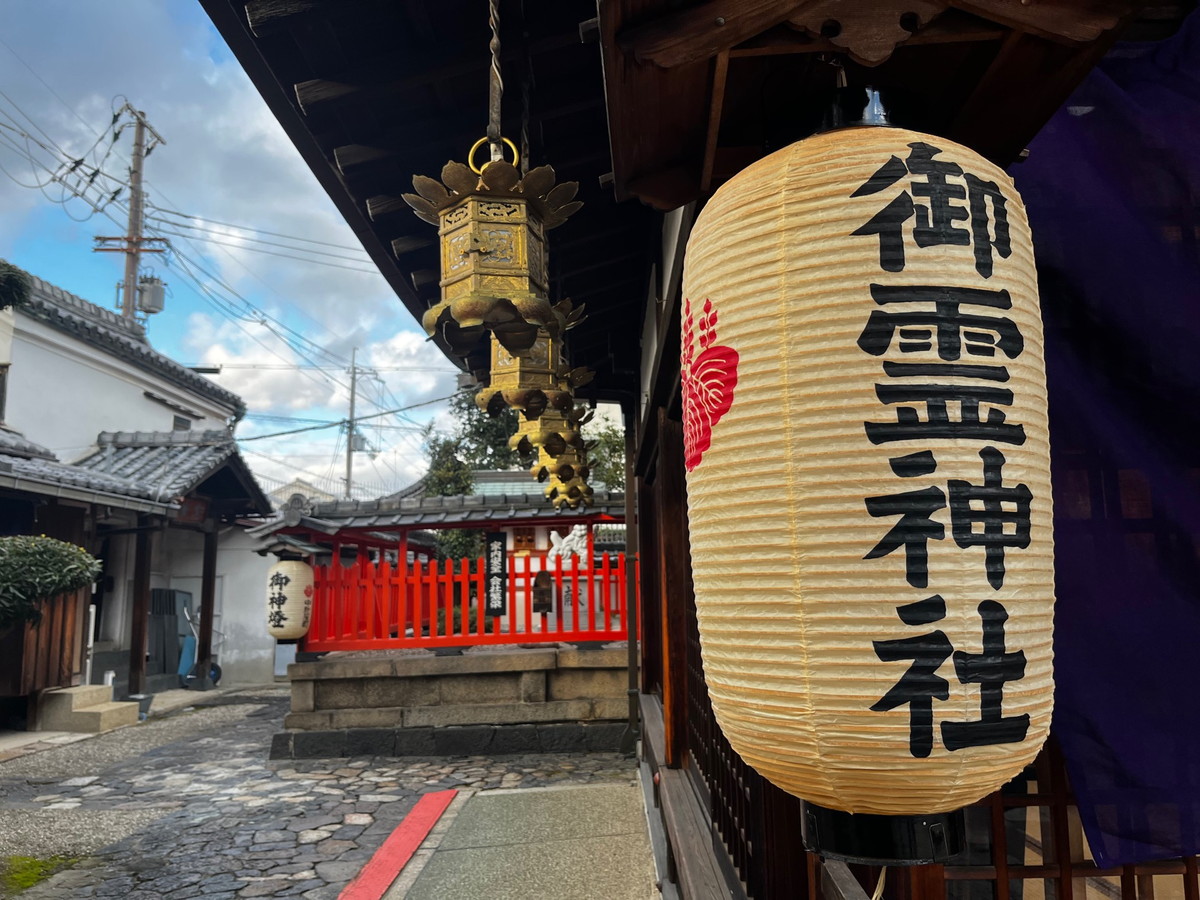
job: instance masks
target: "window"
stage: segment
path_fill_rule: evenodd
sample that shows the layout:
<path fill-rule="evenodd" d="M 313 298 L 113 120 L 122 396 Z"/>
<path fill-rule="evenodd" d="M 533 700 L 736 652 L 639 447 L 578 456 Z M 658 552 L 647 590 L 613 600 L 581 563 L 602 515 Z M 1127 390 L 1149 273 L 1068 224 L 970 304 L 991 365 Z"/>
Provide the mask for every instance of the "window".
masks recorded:
<path fill-rule="evenodd" d="M 191 419 L 185 416 L 175 415 L 173 418 L 173 431 L 187 431 L 191 429 Z"/>
<path fill-rule="evenodd" d="M 535 531 L 533 527 L 520 526 L 513 529 L 513 548 L 514 552 L 531 551 L 535 550 Z"/>
<path fill-rule="evenodd" d="M 0 424 L 4 421 L 5 417 L 6 395 L 9 366 L 8 364 L 0 365 Z"/>

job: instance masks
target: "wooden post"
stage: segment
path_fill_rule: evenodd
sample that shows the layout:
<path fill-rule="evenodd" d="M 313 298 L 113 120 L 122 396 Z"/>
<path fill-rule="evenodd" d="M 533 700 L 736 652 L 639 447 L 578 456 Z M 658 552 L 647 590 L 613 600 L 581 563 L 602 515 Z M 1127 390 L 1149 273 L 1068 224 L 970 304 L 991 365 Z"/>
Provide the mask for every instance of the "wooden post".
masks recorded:
<path fill-rule="evenodd" d="M 197 641 L 197 657 L 198 667 L 195 671 L 194 687 L 203 691 L 214 686 L 209 676 L 212 668 L 212 634 L 214 618 L 218 539 L 217 522 L 208 522 L 204 534 L 199 635 Z"/>
<path fill-rule="evenodd" d="M 683 428 L 681 423 L 669 418 L 665 410 L 659 409 L 658 416 L 660 449 L 655 480 L 658 525 L 663 674 L 662 685 L 666 743 L 664 763 L 671 767 L 682 766 L 687 742 L 687 610 L 691 602 L 692 584 L 687 526 L 686 488 L 684 474 Z"/>
<path fill-rule="evenodd" d="M 146 657 L 150 600 L 150 582 L 152 539 L 153 535 L 150 517 L 140 516 L 136 536 L 131 622 L 128 694 L 143 694 L 146 688 Z"/>

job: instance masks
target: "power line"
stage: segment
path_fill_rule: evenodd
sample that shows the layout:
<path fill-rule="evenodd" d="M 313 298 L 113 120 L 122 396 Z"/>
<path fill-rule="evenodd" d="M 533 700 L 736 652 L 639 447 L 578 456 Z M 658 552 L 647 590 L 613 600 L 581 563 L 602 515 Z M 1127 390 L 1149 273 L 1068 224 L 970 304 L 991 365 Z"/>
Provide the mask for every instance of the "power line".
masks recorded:
<path fill-rule="evenodd" d="M 248 226 L 224 222 L 205 217 L 191 215 L 160 207 L 154 206 L 155 211 L 170 215 L 224 227 L 307 243 L 366 254 L 362 248 L 284 234 Z M 181 227 L 198 228 L 198 226 L 186 226 L 180 223 Z"/>
<path fill-rule="evenodd" d="M 259 363 L 197 363 L 185 365 L 189 368 L 212 366 L 222 369 L 253 370 L 285 370 L 306 369 L 339 371 L 345 368 L 341 366 L 334 367 L 328 366 L 292 364 Z M 415 365 L 413 366 L 358 366 L 363 372 L 422 372 L 432 374 L 458 374 L 458 369 L 442 369 L 425 366 Z"/>
<path fill-rule="evenodd" d="M 153 230 L 156 234 L 190 238 L 220 246 L 246 250 L 270 256 L 319 265 L 371 275 L 378 274 L 375 270 L 343 265 L 309 257 L 298 256 L 266 250 L 246 244 L 220 241 L 213 238 L 186 235 L 179 232 L 159 227 L 151 229 L 148 226 L 148 230 Z"/>
<path fill-rule="evenodd" d="M 302 238 L 293 238 L 291 244 L 254 237 L 252 233 L 245 233 L 240 229 L 234 231 L 205 228 L 175 221 L 151 214 L 148 218 L 168 226 L 237 240 L 243 242 L 236 245 L 241 246 L 247 243 L 258 243 L 263 245 L 323 256 L 344 261 L 367 263 L 369 259 L 363 256 L 353 257 L 307 247 L 298 246 L 296 242 L 306 240 Z M 200 240 L 211 240 L 208 238 L 195 236 Z"/>
<path fill-rule="evenodd" d="M 344 419 L 263 435 L 235 438 L 240 442 L 261 440 L 328 428 L 344 426 L 349 421 Z M 363 416 L 355 416 L 355 422 L 391 415 L 445 401 L 455 396 L 453 394 L 401 407 Z"/>

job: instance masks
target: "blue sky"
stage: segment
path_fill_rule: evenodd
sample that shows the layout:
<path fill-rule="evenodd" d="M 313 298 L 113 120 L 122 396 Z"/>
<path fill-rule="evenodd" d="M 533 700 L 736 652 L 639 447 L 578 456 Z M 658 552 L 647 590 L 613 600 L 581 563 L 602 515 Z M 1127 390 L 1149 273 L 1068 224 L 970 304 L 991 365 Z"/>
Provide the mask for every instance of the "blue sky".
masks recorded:
<path fill-rule="evenodd" d="M 98 213 L 94 208 L 127 178 L 133 128 L 126 128 L 114 143 L 110 122 L 126 98 L 166 141 L 146 159 L 149 226 L 168 234 L 173 250 L 165 258 L 143 257 L 143 270 L 168 282 L 166 310 L 147 321 L 151 345 L 185 364 L 223 364 L 217 382 L 245 398 L 251 414 L 238 426 L 239 437 L 252 437 L 346 417 L 349 396 L 347 367 L 354 347 L 360 364 L 375 368 L 360 381 L 360 415 L 442 398 L 454 389 L 453 369 L 429 343 L 375 270 L 195 1 L 125 0 L 115 4 L 65 0 L 9 0 L 0 43 L 0 257 L 101 306 L 113 307 L 125 259 L 119 254 L 93 253 L 94 237 L 122 234 L 126 218 L 125 191 Z M 377 458 L 355 454 L 356 495 L 375 496 L 409 483 L 425 471 L 416 431 L 433 416 L 445 425 L 444 404 L 431 404 L 407 414 L 374 418 L 362 429 Z M 246 459 L 265 480 L 300 476 L 335 490 L 344 468 L 344 432 L 334 428 L 243 444 Z M 100 172 L 82 200 L 80 178 L 62 174 L 70 159 L 83 159 L 82 172 Z"/>

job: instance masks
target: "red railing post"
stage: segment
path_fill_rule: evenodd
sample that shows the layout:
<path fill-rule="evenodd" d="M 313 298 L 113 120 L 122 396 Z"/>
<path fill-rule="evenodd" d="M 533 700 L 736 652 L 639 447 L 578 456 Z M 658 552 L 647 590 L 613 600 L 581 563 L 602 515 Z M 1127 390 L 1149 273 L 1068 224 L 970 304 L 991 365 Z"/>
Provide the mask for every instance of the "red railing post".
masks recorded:
<path fill-rule="evenodd" d="M 600 585 L 601 614 L 603 618 L 603 629 L 606 633 L 612 630 L 612 607 L 611 584 L 611 568 L 609 554 L 603 553 L 601 562 Z"/>
<path fill-rule="evenodd" d="M 554 557 L 554 595 L 556 595 L 556 602 L 554 602 L 554 610 L 557 614 L 554 618 L 554 630 L 563 635 L 563 621 L 566 617 L 566 605 L 563 601 L 563 557 Z"/>
<path fill-rule="evenodd" d="M 619 615 L 622 629 L 628 637 L 630 631 L 628 617 L 627 590 L 626 569 L 627 561 L 625 553 L 618 553 L 618 567 L 616 587 Z"/>
<path fill-rule="evenodd" d="M 370 639 L 374 637 L 375 612 L 374 599 L 374 564 L 370 561 L 369 557 L 360 550 L 356 567 L 358 603 L 358 614 L 356 618 L 358 633 L 362 639 Z"/>

